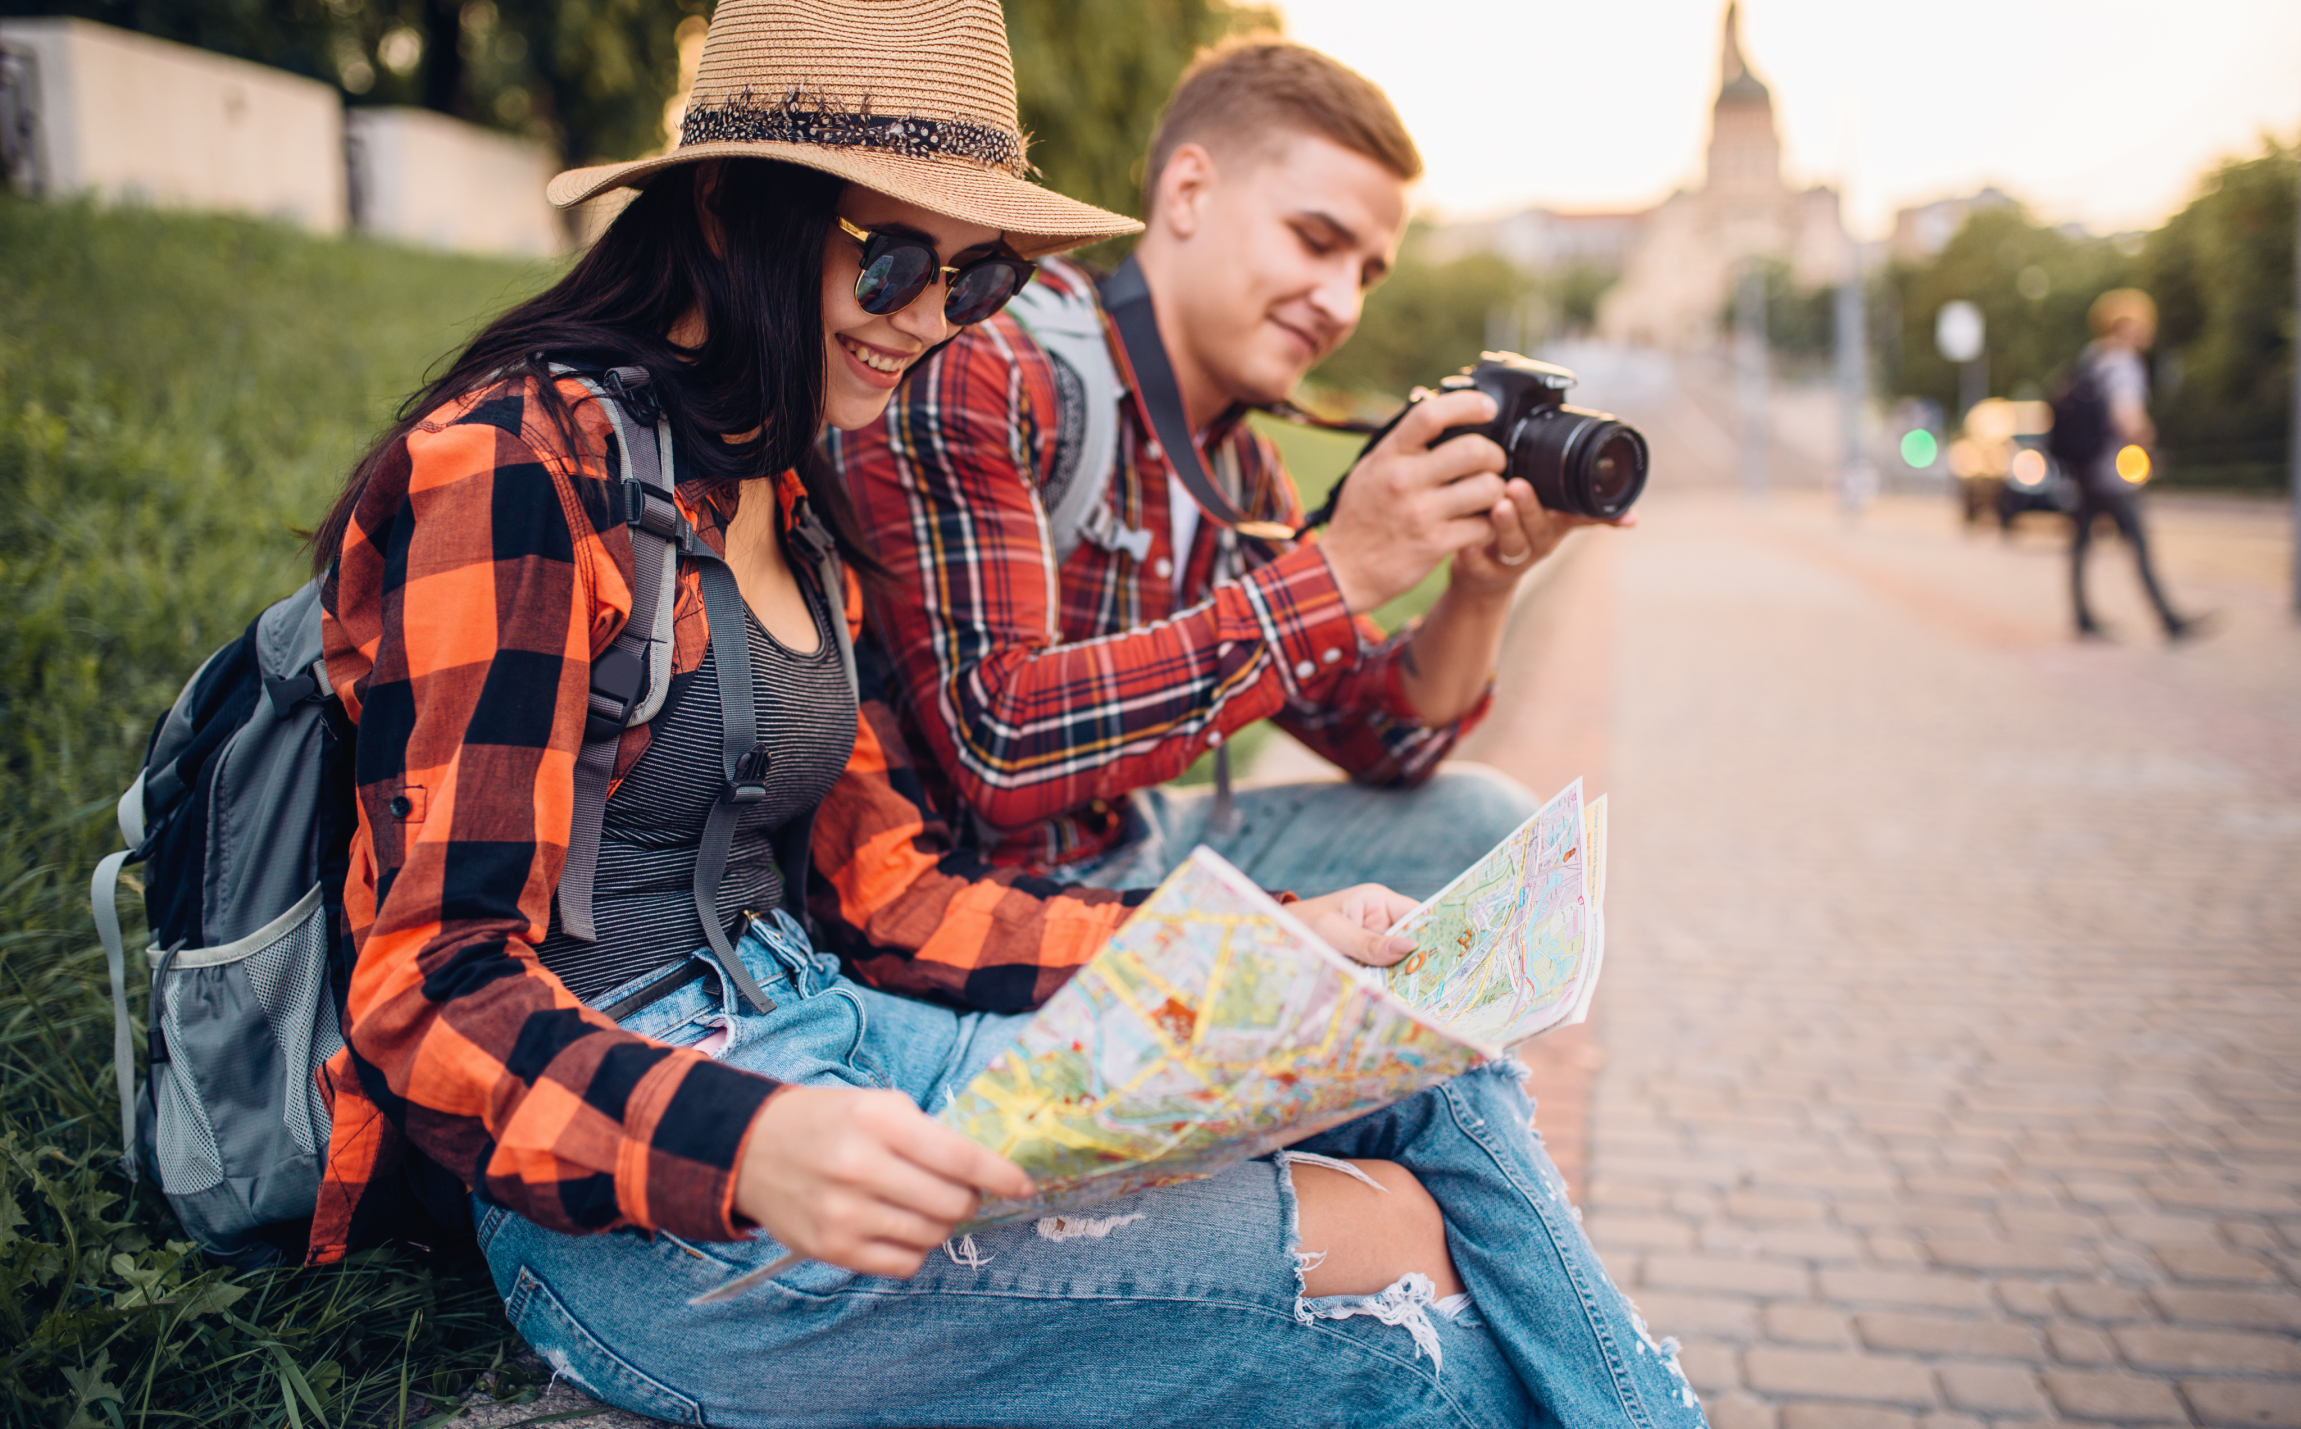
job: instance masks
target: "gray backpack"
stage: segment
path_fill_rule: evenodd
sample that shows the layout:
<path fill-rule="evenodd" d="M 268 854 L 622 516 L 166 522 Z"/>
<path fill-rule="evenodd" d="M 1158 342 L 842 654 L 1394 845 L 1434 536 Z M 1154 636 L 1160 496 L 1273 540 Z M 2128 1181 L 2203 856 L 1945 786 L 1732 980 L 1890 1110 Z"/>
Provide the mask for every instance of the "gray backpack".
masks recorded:
<path fill-rule="evenodd" d="M 341 1017 L 353 952 L 338 915 L 354 821 L 351 728 L 334 696 L 322 656 L 320 582 L 316 579 L 261 613 L 242 636 L 203 662 L 154 731 L 140 775 L 119 801 L 118 822 L 127 847 L 102 859 L 91 883 L 94 918 L 107 958 L 115 1021 L 114 1057 L 128 1172 L 153 1176 L 191 1238 L 212 1257 L 243 1267 L 299 1259 L 322 1176 L 331 1123 L 315 1077 L 344 1043 Z M 615 752 L 624 729 L 655 717 L 671 684 L 673 595 L 679 554 L 711 561 L 672 502 L 672 440 L 639 367 L 581 378 L 613 422 L 636 566 L 633 613 L 611 649 L 593 664 L 588 722 L 576 774 L 574 827 L 557 899 L 561 928 L 591 938 L 591 883 Z M 125 864 L 142 863 L 150 927 L 147 1076 L 138 1092 L 116 885 Z"/>
<path fill-rule="evenodd" d="M 1106 496 L 1118 462 L 1120 378 L 1108 346 L 1101 310 L 1092 286 L 1080 276 L 1068 296 L 1041 282 L 1029 283 L 1006 307 L 1048 354 L 1058 387 L 1060 421 L 1053 472 L 1040 491 L 1058 568 L 1084 540 L 1108 550 L 1128 552 L 1137 562 L 1147 559 L 1151 533 L 1122 525 L 1110 508 Z"/>

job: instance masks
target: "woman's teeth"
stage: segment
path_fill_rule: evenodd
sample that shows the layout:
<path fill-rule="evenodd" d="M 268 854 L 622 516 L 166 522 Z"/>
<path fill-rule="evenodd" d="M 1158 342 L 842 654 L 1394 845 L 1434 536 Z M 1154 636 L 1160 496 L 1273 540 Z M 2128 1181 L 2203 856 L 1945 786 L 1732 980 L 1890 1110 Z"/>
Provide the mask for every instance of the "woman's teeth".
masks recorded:
<path fill-rule="evenodd" d="M 869 367 L 880 372 L 891 374 L 901 372 L 906 364 L 904 359 L 889 356 L 841 337 L 840 340 L 845 349 Z"/>

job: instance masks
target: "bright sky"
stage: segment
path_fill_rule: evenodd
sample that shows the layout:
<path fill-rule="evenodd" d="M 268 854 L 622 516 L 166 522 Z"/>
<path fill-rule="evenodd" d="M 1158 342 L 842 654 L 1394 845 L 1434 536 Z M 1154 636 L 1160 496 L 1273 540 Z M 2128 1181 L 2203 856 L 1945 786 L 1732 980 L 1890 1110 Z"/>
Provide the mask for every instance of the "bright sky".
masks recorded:
<path fill-rule="evenodd" d="M 2272 0 L 1744 0 L 1743 45 L 1755 72 L 1771 87 L 1792 181 L 1834 181 L 1850 169 L 1851 221 L 1864 236 L 1884 236 L 1895 208 L 1998 184 L 2056 221 L 2075 219 L 2100 232 L 2154 225 L 2187 200 L 2197 176 L 2222 154 L 2255 152 L 2264 129 L 2290 139 L 2301 129 L 2301 2 Z M 1383 84 L 1400 108 L 1427 160 L 1422 204 L 1444 215 L 1481 216 L 1538 203 L 1573 209 L 1640 208 L 1701 177 L 1725 0 L 1454 0 L 1410 7 L 1401 0 L 1278 0 L 1291 37 L 1329 52 Z"/>

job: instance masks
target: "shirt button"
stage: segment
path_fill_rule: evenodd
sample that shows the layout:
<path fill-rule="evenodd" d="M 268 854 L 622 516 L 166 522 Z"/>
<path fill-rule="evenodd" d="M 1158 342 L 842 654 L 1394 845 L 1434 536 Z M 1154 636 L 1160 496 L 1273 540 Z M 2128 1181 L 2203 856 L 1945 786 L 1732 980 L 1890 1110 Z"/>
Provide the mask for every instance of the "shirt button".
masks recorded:
<path fill-rule="evenodd" d="M 1336 648 L 1329 648 L 1322 653 L 1321 658 L 1324 663 L 1331 664 L 1339 662 L 1342 657 L 1342 652 Z"/>
<path fill-rule="evenodd" d="M 1223 735 L 1221 731 L 1215 730 L 1208 733 L 1206 742 L 1209 747 L 1219 747 L 1223 741 Z"/>
<path fill-rule="evenodd" d="M 1161 445 L 1157 440 L 1152 440 L 1145 446 L 1145 454 L 1148 459 L 1155 462 L 1163 460 L 1163 450 Z"/>
<path fill-rule="evenodd" d="M 1298 662 L 1293 671 L 1297 677 L 1307 679 L 1315 673 L 1316 667 L 1310 660 L 1306 659 Z"/>
<path fill-rule="evenodd" d="M 388 804 L 389 811 L 395 818 L 406 818 L 412 811 L 413 807 L 412 800 L 402 793 L 391 798 Z"/>
<path fill-rule="evenodd" d="M 1161 557 L 1155 562 L 1153 567 L 1155 575 L 1160 578 L 1171 578 L 1173 571 L 1173 563 L 1169 558 Z"/>

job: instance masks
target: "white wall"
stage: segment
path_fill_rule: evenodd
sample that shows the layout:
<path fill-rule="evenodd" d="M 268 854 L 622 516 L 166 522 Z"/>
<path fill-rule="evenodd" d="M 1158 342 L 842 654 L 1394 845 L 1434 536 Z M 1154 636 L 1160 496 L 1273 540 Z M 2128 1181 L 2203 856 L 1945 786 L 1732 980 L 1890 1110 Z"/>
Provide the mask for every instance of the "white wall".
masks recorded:
<path fill-rule="evenodd" d="M 358 228 L 377 235 L 438 248 L 541 256 L 565 251 L 569 237 L 560 217 L 544 198 L 545 187 L 557 166 L 546 147 L 419 108 L 378 107 L 350 109 L 345 117 L 349 137 L 351 209 Z"/>
<path fill-rule="evenodd" d="M 37 158 L 40 188 L 50 194 L 92 192 L 106 200 L 238 212 L 291 220 L 317 232 L 340 232 L 347 220 L 342 106 L 333 86 L 255 64 L 80 19 L 36 18 L 0 21 L 0 45 L 33 55 L 39 88 Z"/>

